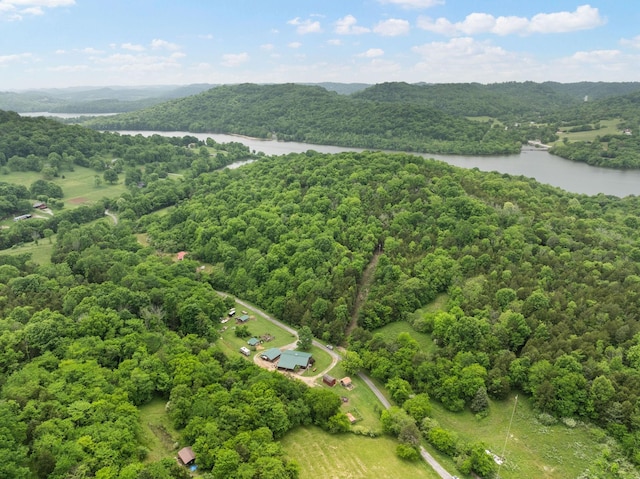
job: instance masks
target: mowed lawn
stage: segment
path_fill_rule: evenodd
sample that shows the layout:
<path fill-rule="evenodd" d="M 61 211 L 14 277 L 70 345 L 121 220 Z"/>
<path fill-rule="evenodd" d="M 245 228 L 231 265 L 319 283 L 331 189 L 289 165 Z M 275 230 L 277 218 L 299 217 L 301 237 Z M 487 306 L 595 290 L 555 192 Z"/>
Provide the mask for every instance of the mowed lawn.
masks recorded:
<path fill-rule="evenodd" d="M 386 436 L 372 438 L 350 434 L 332 435 L 316 427 L 299 427 L 287 434 L 281 442 L 288 456 L 298 462 L 301 467 L 300 478 L 349 479 L 437 479 L 440 477 L 423 461 L 407 462 L 397 457 L 395 453 L 397 442 Z"/>
<path fill-rule="evenodd" d="M 64 196 L 61 200 L 65 203 L 65 208 L 73 208 L 85 204 L 90 204 L 105 197 L 110 198 L 115 198 L 128 190 L 124 184 L 124 174 L 120 174 L 119 182 L 113 185 L 107 183 L 103 181 L 100 187 L 95 185 L 95 176 L 98 175 L 102 180 L 103 172 L 98 172 L 92 169 L 78 166 L 74 166 L 74 171 L 63 171 L 60 177 L 50 180 L 62 188 Z M 11 172 L 10 174 L 0 177 L 0 181 L 23 185 L 29 188 L 31 184 L 37 180 L 42 179 L 42 174 L 35 172 Z"/>
<path fill-rule="evenodd" d="M 546 426 L 538 422 L 537 416 L 529 400 L 520 394 L 508 438 L 507 434 L 510 419 L 514 409 L 515 397 L 499 402 L 491 401 L 489 417 L 479 420 L 470 412 L 453 413 L 446 410 L 437 402 L 432 401 L 433 417 L 445 428 L 456 432 L 460 439 L 468 441 L 483 441 L 493 453 L 501 455 L 506 443 L 505 455 L 506 461 L 500 469 L 500 479 L 519 479 L 525 477 L 531 479 L 562 479 L 576 477 L 585 470 L 590 462 L 600 456 L 604 445 L 599 443 L 597 439 L 599 429 L 592 426 L 581 425 L 571 428 L 561 423 L 550 426 Z"/>
<path fill-rule="evenodd" d="M 341 386 L 339 381 L 347 375 L 342 367 L 340 362 L 328 373 L 338 381 L 335 386 L 331 388 L 320 380 L 318 383 L 323 387 L 332 389 L 338 395 L 349 400 L 343 403 L 341 407 L 342 412 L 353 414 L 358 420 L 354 426 L 366 431 L 371 431 L 381 433 L 382 429 L 379 418 L 383 407 L 375 395 L 367 385 L 357 376 L 351 376 L 353 388 L 347 389 Z"/>

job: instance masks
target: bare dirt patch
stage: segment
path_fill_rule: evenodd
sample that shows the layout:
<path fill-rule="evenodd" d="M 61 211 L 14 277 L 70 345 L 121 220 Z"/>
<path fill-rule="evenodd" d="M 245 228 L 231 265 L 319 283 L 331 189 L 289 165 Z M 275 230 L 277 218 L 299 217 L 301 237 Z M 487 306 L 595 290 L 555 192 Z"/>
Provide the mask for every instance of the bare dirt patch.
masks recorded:
<path fill-rule="evenodd" d="M 88 202 L 89 200 L 85 197 L 75 197 L 77 198 L 72 198 L 68 200 L 68 203 L 73 204 L 83 204 Z"/>

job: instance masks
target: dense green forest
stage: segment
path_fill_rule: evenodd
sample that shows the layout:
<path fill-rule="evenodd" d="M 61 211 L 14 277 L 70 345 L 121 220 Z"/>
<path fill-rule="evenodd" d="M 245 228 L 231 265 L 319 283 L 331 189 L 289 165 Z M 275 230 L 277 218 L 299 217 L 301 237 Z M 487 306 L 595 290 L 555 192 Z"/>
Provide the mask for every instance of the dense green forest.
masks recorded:
<path fill-rule="evenodd" d="M 158 105 L 149 109 L 111 117 L 96 118 L 86 123 L 95 129 L 121 129 L 232 133 L 262 138 L 276 137 L 280 140 L 370 148 L 440 153 L 477 154 L 503 154 L 519 152 L 521 140 L 502 128 L 493 128 L 492 122 L 479 122 L 456 117 L 427 106 L 409 104 L 360 100 L 328 91 L 321 87 L 290 84 L 268 85 L 244 84 L 218 87 L 194 96 Z"/>
<path fill-rule="evenodd" d="M 350 343 L 374 376 L 384 381 L 402 378 L 413 392 L 427 392 L 454 411 L 469 405 L 480 387 L 496 398 L 504 397 L 513 389 L 530 393 L 540 410 L 561 417 L 576 417 L 600 423 L 623 442 L 626 452 L 638 463 L 639 380 L 640 325 L 635 297 L 640 293 L 639 246 L 637 232 L 638 199 L 577 196 L 521 178 L 462 170 L 412 156 L 377 153 L 348 153 L 332 156 L 310 153 L 265 159 L 240 170 L 198 177 L 192 199 L 163 218 L 144 225 L 155 247 L 171 250 L 183 249 L 216 266 L 210 280 L 215 288 L 227 290 L 260 304 L 292 324 L 309 327 L 323 340 L 342 341 L 355 300 L 356 282 L 375 252 L 382 249 L 372 290 Z M 409 313 L 432 301 L 442 291 L 450 295 L 447 312 L 422 318 L 415 328 L 433 334 L 440 347 L 435 355 L 428 355 L 412 346 L 388 345 L 375 336 L 376 327 L 407 318 Z"/>
<path fill-rule="evenodd" d="M 170 401 L 170 416 L 213 477 L 297 477 L 297 466 L 286 459 L 275 440 L 295 425 L 313 423 L 338 433 L 346 428 L 338 397 L 323 389 L 309 389 L 237 359 L 228 359 L 215 346 L 217 320 L 229 306 L 214 291 L 227 291 L 252 301 L 293 326 L 308 326 L 321 340 L 348 345 L 352 369 L 364 368 L 386 385 L 395 402 L 425 422 L 421 400 L 435 399 L 452 411 L 486 409 L 486 397 L 503 398 L 513 391 L 529 394 L 541 415 L 597 423 L 618 441 L 611 460 L 640 464 L 640 359 L 638 198 L 576 195 L 520 177 L 462 169 L 408 154 L 370 152 L 327 155 L 313 152 L 264 158 L 237 170 L 219 169 L 233 159 L 251 156 L 245 146 L 197 142 L 196 138 L 133 137 L 1 113 L 0 161 L 6 172 L 57 167 L 57 175 L 78 164 L 104 170 L 120 164 L 130 187 L 124 195 L 56 214 L 53 218 L 17 222 L 0 232 L 0 249 L 57 234 L 50 264 L 36 265 L 25 256 L 0 255 L 0 401 L 5 477 L 181 477 L 184 471 L 167 462 L 149 463 L 137 423 L 138 407 L 158 396 Z M 4 215 L 19 213 L 35 195 L 49 198 L 59 194 L 44 181 L 29 189 L 1 183 Z M 438 346 L 427 353 L 406 335 L 387 341 L 375 331 L 382 325 L 411 318 L 414 329 L 430 334 Z M 373 282 L 352 334 L 347 335 L 362 273 L 375 256 L 378 261 Z M 412 313 L 444 293 L 448 300 L 443 310 L 414 317 Z M 396 410 L 384 416 L 384 429 L 398 436 Z M 191 259 L 177 263 L 156 252 L 188 251 Z M 108 206 L 122 219 L 116 226 L 100 218 Z M 150 246 L 142 247 L 132 233 L 145 233 Z M 184 179 L 170 180 L 167 172 L 181 170 Z M 173 204 L 165 216 L 147 214 Z M 210 273 L 199 270 L 200 263 L 211 264 Z M 436 435 L 426 422 L 425 435 Z M 206 145 L 221 151 L 213 157 Z"/>

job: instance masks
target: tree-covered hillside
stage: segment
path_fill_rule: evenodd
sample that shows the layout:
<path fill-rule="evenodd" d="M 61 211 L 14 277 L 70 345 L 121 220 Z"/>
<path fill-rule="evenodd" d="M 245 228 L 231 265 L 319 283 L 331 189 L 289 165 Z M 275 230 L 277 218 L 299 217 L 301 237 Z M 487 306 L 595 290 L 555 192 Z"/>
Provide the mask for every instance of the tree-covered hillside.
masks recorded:
<path fill-rule="evenodd" d="M 263 138 L 275 136 L 280 140 L 381 149 L 402 150 L 438 153 L 485 154 L 516 153 L 520 148 L 520 139 L 512 137 L 501 128 L 492 128 L 491 122 L 475 122 L 462 118 L 457 118 L 430 107 L 410 104 L 359 100 L 317 87 L 291 84 L 269 85 L 242 84 L 215 88 L 201 94 L 163 104 L 141 111 L 113 117 L 94 119 L 88 124 L 95 128 L 108 129 L 181 130 L 195 132 L 234 133 Z"/>
<path fill-rule="evenodd" d="M 499 399 L 515 389 L 529 392 L 541 411 L 559 416 L 591 419 L 604 426 L 623 443 L 628 454 L 637 462 L 640 410 L 640 325 L 636 297 L 640 295 L 640 238 L 637 233 L 638 200 L 574 195 L 521 178 L 462 170 L 412 156 L 375 153 L 348 153 L 332 156 L 311 153 L 264 159 L 240 170 L 199 177 L 192 199 L 165 217 L 146 226 L 153 245 L 162 249 L 185 249 L 215 266 L 211 284 L 256 302 L 292 324 L 309 327 L 324 340 L 342 341 L 355 303 L 356 284 L 375 251 L 382 249 L 370 294 L 358 320 L 362 329 L 350 340 L 373 375 L 384 381 L 401 377 L 414 392 L 427 392 L 455 411 L 468 406 L 480 387 Z M 403 319 L 445 291 L 450 296 L 447 312 L 421 319 L 416 326 L 436 338 L 440 348 L 433 356 L 416 349 L 397 351 L 370 333 L 386 323 Z"/>
<path fill-rule="evenodd" d="M 555 145 L 551 153 L 571 160 L 585 162 L 591 165 L 618 168 L 640 168 L 640 91 L 626 95 L 584 103 L 578 107 L 557 113 L 555 119 L 559 125 L 578 125 L 585 128 L 592 128 L 596 129 L 600 120 L 612 119 L 619 120 L 618 128 L 620 133 L 598 135 L 591 141 L 562 142 Z"/>

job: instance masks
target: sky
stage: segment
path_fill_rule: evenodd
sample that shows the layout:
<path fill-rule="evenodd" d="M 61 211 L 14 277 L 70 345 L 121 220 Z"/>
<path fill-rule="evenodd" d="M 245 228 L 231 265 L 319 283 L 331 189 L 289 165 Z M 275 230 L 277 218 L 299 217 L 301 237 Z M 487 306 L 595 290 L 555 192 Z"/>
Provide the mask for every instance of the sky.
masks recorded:
<path fill-rule="evenodd" d="M 0 0 L 0 91 L 85 86 L 117 86 L 300 82 L 378 83 L 395 81 L 436 83 L 532 81 L 576 82 L 581 81 L 640 81 L 640 2 L 636 0 L 517 0 L 53 0 Z"/>

